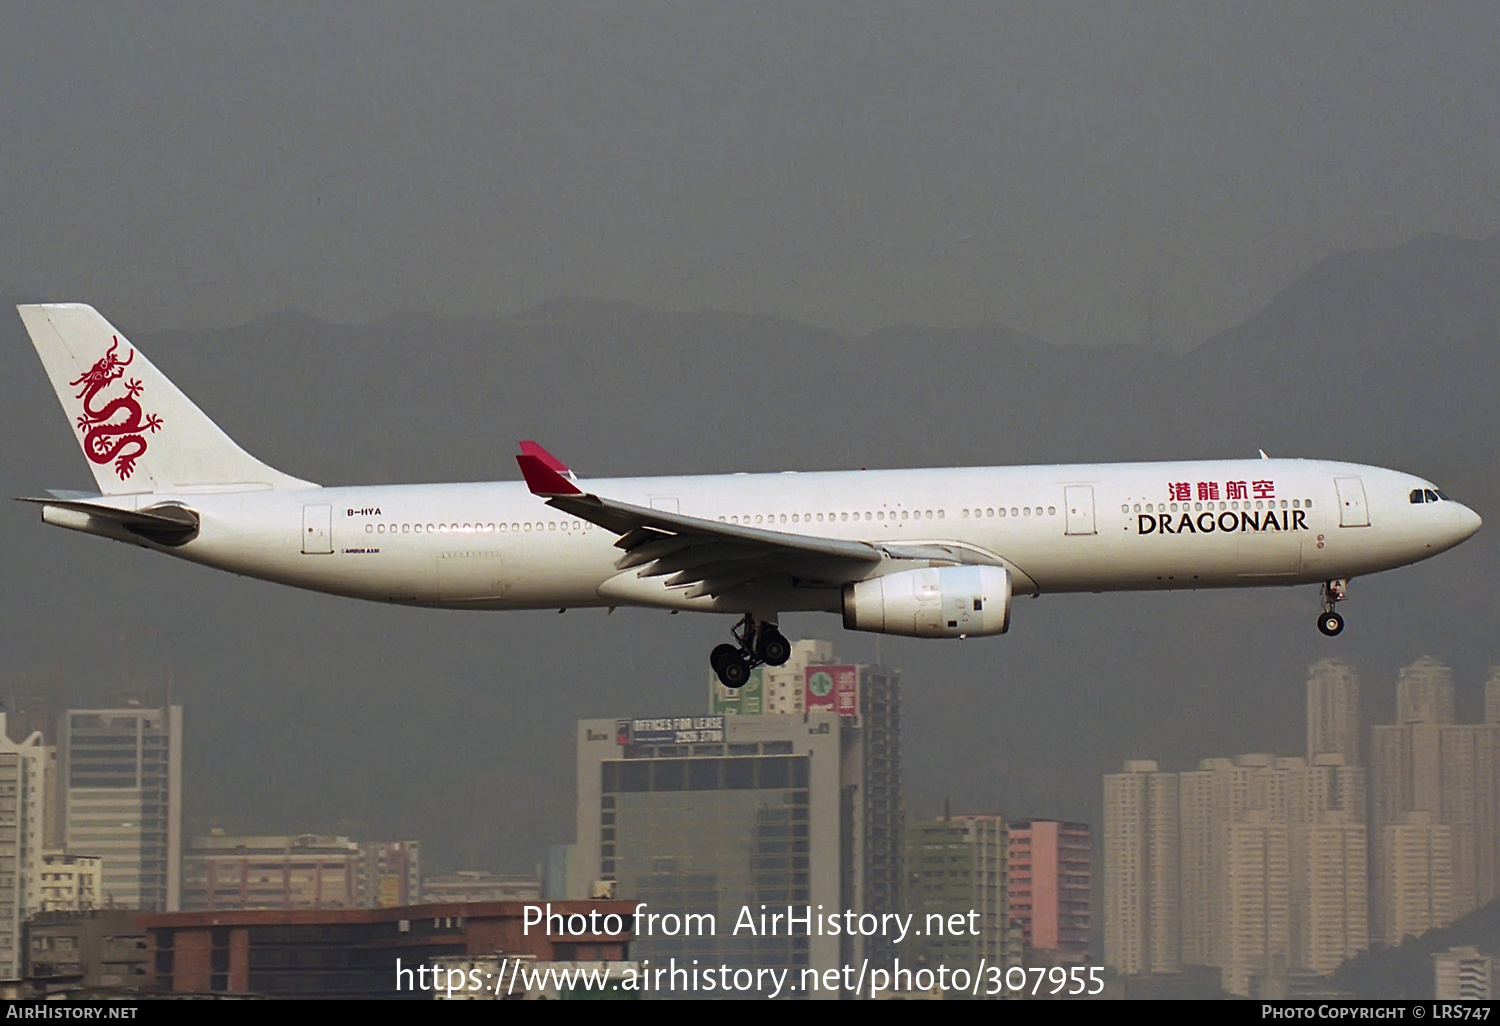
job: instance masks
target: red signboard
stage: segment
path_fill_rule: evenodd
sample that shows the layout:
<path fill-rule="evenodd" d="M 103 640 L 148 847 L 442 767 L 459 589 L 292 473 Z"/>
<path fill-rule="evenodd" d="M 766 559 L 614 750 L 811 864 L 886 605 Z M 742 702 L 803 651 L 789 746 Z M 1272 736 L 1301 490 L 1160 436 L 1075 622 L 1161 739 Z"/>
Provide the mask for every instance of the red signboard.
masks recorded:
<path fill-rule="evenodd" d="M 858 667 L 851 665 L 813 665 L 806 668 L 804 709 L 808 712 L 821 710 L 834 711 L 840 715 L 853 717 L 858 715 Z"/>

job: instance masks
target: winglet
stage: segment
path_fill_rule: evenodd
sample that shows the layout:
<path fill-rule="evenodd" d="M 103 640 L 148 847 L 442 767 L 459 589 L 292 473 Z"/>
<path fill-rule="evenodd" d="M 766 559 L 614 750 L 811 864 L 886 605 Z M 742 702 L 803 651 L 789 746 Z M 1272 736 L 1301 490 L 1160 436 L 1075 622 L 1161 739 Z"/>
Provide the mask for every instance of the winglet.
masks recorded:
<path fill-rule="evenodd" d="M 552 454 L 535 441 L 526 440 L 519 443 L 523 454 L 537 458 L 547 468 L 560 474 L 573 477 L 571 470 Z"/>
<path fill-rule="evenodd" d="M 523 441 L 519 443 L 523 452 L 515 457 L 530 490 L 537 495 L 547 497 L 562 495 L 582 495 L 582 491 L 574 482 L 574 476 L 569 468 L 535 441 Z"/>

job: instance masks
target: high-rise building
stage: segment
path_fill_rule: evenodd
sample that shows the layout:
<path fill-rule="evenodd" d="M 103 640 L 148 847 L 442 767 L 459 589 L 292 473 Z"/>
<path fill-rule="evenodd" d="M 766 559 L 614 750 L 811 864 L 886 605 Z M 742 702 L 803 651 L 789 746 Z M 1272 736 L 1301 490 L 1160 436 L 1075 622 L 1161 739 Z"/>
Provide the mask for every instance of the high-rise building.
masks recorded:
<path fill-rule="evenodd" d="M 1371 753 L 1373 836 L 1377 906 L 1383 914 L 1394 896 L 1385 895 L 1386 827 L 1403 823 L 1409 812 L 1429 813 L 1433 821 L 1449 828 L 1451 834 L 1452 914 L 1456 919 L 1500 896 L 1500 780 L 1500 723 L 1453 724 L 1453 684 L 1451 671 L 1439 661 L 1425 656 L 1402 670 L 1397 683 L 1398 723 L 1373 727 Z M 1485 685 L 1488 717 L 1492 687 Z M 1380 923 L 1379 933 L 1389 934 L 1386 924 Z"/>
<path fill-rule="evenodd" d="M 1494 994 L 1494 959 L 1480 953 L 1476 946 L 1451 947 L 1448 951 L 1434 954 L 1434 998 L 1439 1001 L 1490 1001 Z"/>
<path fill-rule="evenodd" d="M 1383 931 L 1386 946 L 1398 946 L 1407 936 L 1419 936 L 1429 930 L 1447 926 L 1453 921 L 1451 856 L 1453 832 L 1427 812 L 1409 812 L 1401 822 L 1384 827 L 1384 859 L 1381 868 L 1384 900 Z"/>
<path fill-rule="evenodd" d="M 1223 913 L 1220 904 L 1220 881 L 1223 874 L 1223 827 L 1239 818 L 1247 807 L 1249 769 L 1228 758 L 1204 759 L 1197 770 L 1180 773 L 1180 883 L 1181 960 L 1184 965 L 1220 966 L 1222 960 L 1219 949 Z"/>
<path fill-rule="evenodd" d="M 1359 766 L 1360 710 L 1358 677 L 1354 667 L 1340 659 L 1323 659 L 1310 666 L 1307 688 L 1307 759 L 1312 763 L 1319 755 L 1332 754 L 1341 755 L 1348 766 Z"/>
<path fill-rule="evenodd" d="M 157 911 L 176 911 L 180 903 L 182 784 L 182 706 L 171 705 L 160 708 L 70 709 L 61 716 L 59 761 L 61 766 L 64 845 L 69 853 L 102 857 L 102 900 L 108 905 Z"/>
<path fill-rule="evenodd" d="M 901 788 L 900 679 L 898 673 L 878 665 L 857 666 L 857 688 L 853 710 L 838 678 L 838 667 L 830 667 L 834 677 L 832 694 L 818 695 L 824 685 L 815 666 L 807 670 L 809 709 L 822 699 L 839 713 L 843 795 L 852 817 L 849 834 L 857 861 L 846 869 L 845 892 L 857 896 L 863 910 L 880 915 L 907 911 L 904 889 L 905 827 Z M 887 931 L 865 939 L 861 953 L 874 966 L 889 967 L 897 953 L 895 938 Z"/>
<path fill-rule="evenodd" d="M 1321 812 L 1315 821 L 1291 825 L 1289 840 L 1292 967 L 1327 976 L 1357 953 L 1369 949 L 1367 827 L 1343 811 Z"/>
<path fill-rule="evenodd" d="M 1287 823 L 1276 821 L 1267 809 L 1250 809 L 1238 820 L 1224 826 L 1224 874 L 1221 881 L 1222 933 L 1220 944 L 1224 990 L 1237 994 L 1248 995 L 1251 975 L 1289 964 L 1291 950 L 1290 869 Z"/>
<path fill-rule="evenodd" d="M 927 966 L 977 967 L 982 959 L 992 966 L 1019 964 L 1019 952 L 1012 946 L 1006 877 L 1007 855 L 1006 824 L 998 815 L 943 816 L 908 823 L 906 856 L 908 905 L 915 916 L 912 928 L 922 933 L 907 942 L 908 954 L 926 958 Z M 954 922 L 963 922 L 966 928 L 955 933 L 950 928 Z M 903 965 L 912 965 L 913 957 L 902 957 Z"/>
<path fill-rule="evenodd" d="M 1396 684 L 1398 724 L 1450 724 L 1454 722 L 1454 686 L 1451 668 L 1434 657 L 1425 655 L 1400 670 Z"/>
<path fill-rule="evenodd" d="M 1104 777 L 1104 931 L 1105 965 L 1125 975 L 1175 972 L 1181 968 L 1180 874 L 1180 802 L 1178 774 L 1160 772 L 1156 761 L 1127 761 L 1122 772 Z"/>
<path fill-rule="evenodd" d="M 0 712 L 0 980 L 11 981 L 20 979 L 24 968 L 23 923 L 41 904 L 41 894 L 46 754 L 41 734 L 34 732 L 20 742 L 12 741 L 5 730 L 5 714 Z"/>
<path fill-rule="evenodd" d="M 361 882 L 365 868 L 365 856 L 358 844 L 346 837 L 310 835 L 282 836 L 236 836 L 217 831 L 210 835 L 193 838 L 183 859 L 182 911 L 196 911 L 264 909 L 333 909 L 361 907 Z"/>
<path fill-rule="evenodd" d="M 1105 776 L 1106 963 L 1126 974 L 1168 971 L 1169 961 L 1158 954 L 1170 932 L 1161 925 L 1174 916 L 1179 925 L 1179 967 L 1218 967 L 1226 990 L 1247 995 L 1253 978 L 1270 978 L 1287 972 L 1325 974 L 1369 944 L 1371 911 L 1367 885 L 1366 771 L 1359 763 L 1359 690 L 1355 670 L 1340 661 L 1325 660 L 1310 666 L 1307 687 L 1307 757 L 1282 757 L 1261 753 L 1203 760 L 1197 769 L 1173 775 L 1146 761 L 1127 764 L 1125 772 Z M 1409 674 L 1408 701 L 1413 708 L 1442 706 L 1441 690 L 1432 674 Z M 1175 897 L 1170 876 L 1158 868 L 1174 862 L 1177 870 Z M 1174 787 L 1177 798 L 1174 818 L 1167 797 Z"/>
<path fill-rule="evenodd" d="M 789 970 L 795 978 L 804 966 L 822 970 L 860 962 L 859 938 L 811 931 L 763 933 L 758 919 L 736 931 L 743 910 L 802 908 L 865 911 L 865 895 L 860 891 L 854 821 L 859 795 L 845 792 L 840 716 L 817 710 L 804 716 L 747 715 L 583 720 L 578 723 L 577 840 L 582 870 L 613 887 L 615 898 L 646 903 L 645 911 L 669 918 L 645 923 L 632 942 L 631 956 L 654 967 L 669 961 Z"/>
<path fill-rule="evenodd" d="M 782 667 L 756 667 L 748 684 L 736 691 L 725 688 L 710 674 L 710 704 L 712 713 L 728 715 L 801 715 L 820 710 L 838 713 L 849 831 L 853 844 L 841 887 L 847 893 L 859 893 L 867 910 L 878 913 L 906 911 L 903 897 L 904 815 L 900 797 L 900 675 L 880 665 L 838 663 L 831 642 L 804 638 L 793 643 L 791 657 Z M 862 942 L 863 956 L 878 966 L 890 964 L 896 953 L 893 939 L 882 933 Z"/>
<path fill-rule="evenodd" d="M 1342 753 L 1323 753 L 1312 760 L 1252 753 L 1231 759 L 1204 759 L 1198 770 L 1181 773 L 1180 794 L 1182 964 L 1229 967 L 1230 955 L 1224 944 L 1228 935 L 1223 883 L 1229 870 L 1226 860 L 1227 828 L 1253 812 L 1263 812 L 1271 821 L 1289 828 L 1321 822 L 1326 813 L 1339 812 L 1346 823 L 1363 824 L 1366 787 L 1364 768 L 1346 765 Z M 1309 841 L 1314 835 L 1299 831 L 1297 841 Z"/>
<path fill-rule="evenodd" d="M 1062 962 L 1088 962 L 1091 924 L 1091 845 L 1088 825 L 1047 820 L 1031 820 L 1012 823 L 1008 831 L 1008 879 L 1011 919 L 1019 924 L 1028 953 L 1043 952 Z"/>

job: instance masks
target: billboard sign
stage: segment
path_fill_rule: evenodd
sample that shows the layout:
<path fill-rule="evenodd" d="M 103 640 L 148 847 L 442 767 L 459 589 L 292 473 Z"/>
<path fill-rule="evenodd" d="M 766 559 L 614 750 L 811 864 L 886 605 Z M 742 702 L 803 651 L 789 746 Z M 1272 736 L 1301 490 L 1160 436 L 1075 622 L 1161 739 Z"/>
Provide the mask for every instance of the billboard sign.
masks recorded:
<path fill-rule="evenodd" d="M 840 716 L 858 716 L 858 667 L 853 665 L 813 665 L 806 668 L 804 709 L 808 712 L 823 710 L 837 712 Z"/>
<path fill-rule="evenodd" d="M 628 721 L 626 743 L 650 745 L 724 742 L 724 715 L 708 716 L 635 719 Z"/>
<path fill-rule="evenodd" d="M 747 683 L 738 689 L 728 689 L 713 676 L 711 684 L 712 690 L 712 713 L 720 715 L 759 715 L 765 713 L 765 697 L 763 669 L 757 666 L 751 673 Z"/>

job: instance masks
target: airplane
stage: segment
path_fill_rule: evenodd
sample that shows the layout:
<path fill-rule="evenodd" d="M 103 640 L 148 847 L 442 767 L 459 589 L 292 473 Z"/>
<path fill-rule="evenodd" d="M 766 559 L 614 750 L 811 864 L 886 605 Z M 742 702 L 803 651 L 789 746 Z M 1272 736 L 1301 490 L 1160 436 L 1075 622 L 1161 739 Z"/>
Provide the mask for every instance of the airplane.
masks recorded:
<path fill-rule="evenodd" d="M 35 502 L 43 521 L 251 577 L 366 600 L 428 607 L 498 610 L 626 606 L 739 615 L 732 641 L 713 648 L 709 663 L 726 688 L 742 687 L 756 665 L 783 665 L 791 654 L 777 617 L 794 610 L 840 613 L 847 629 L 928 638 L 965 638 L 1006 633 L 1015 597 L 1056 593 L 1320 585 L 1323 604 L 1317 627 L 1332 638 L 1345 627 L 1337 610 L 1350 579 L 1418 562 L 1458 545 L 1481 528 L 1482 518 L 1425 479 L 1402 472 L 1351 463 L 1265 457 L 1211 461 L 770 473 L 583 480 L 540 445 L 524 440 L 516 457 L 524 482 L 324 487 L 274 470 L 239 447 L 94 308 L 79 303 L 17 307 L 94 475 L 98 491 L 52 490 Z"/>

